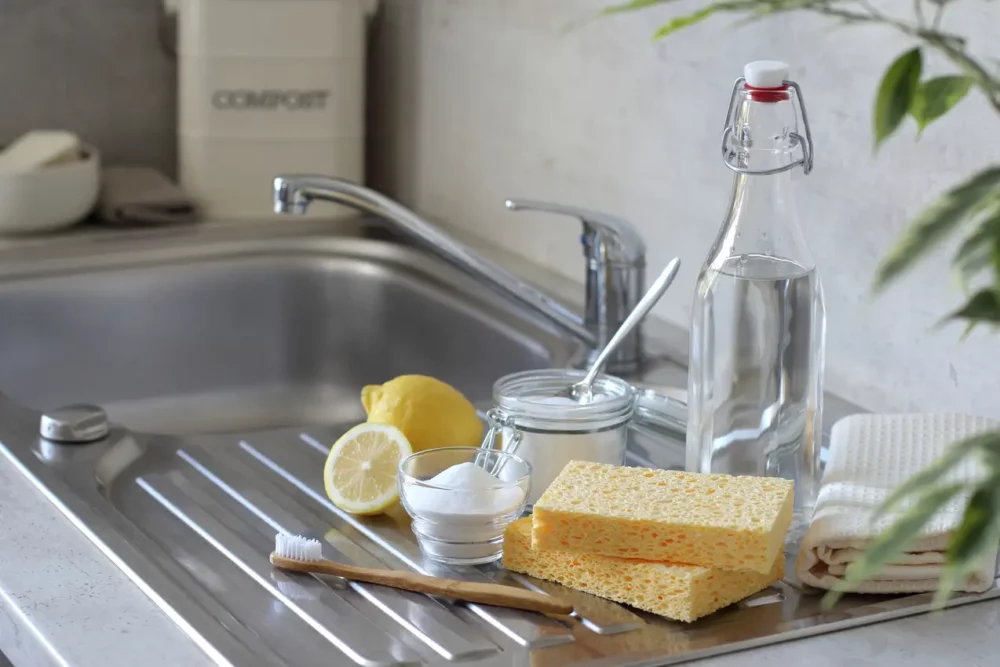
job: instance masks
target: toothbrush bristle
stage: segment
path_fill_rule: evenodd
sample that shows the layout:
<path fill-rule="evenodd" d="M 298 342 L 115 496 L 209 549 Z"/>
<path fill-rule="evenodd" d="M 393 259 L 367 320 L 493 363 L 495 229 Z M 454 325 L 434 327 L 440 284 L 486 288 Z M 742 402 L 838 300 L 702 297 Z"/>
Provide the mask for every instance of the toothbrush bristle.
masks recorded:
<path fill-rule="evenodd" d="M 318 540 L 285 533 L 277 533 L 275 543 L 275 551 L 279 556 L 293 560 L 306 561 L 317 561 L 322 560 L 322 553 L 321 544 Z"/>

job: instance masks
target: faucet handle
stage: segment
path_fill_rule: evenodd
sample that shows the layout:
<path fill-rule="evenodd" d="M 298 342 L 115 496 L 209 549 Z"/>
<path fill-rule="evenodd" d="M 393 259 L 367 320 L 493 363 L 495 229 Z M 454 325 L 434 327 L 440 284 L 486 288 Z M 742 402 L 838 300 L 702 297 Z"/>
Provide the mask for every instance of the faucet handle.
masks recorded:
<path fill-rule="evenodd" d="M 579 219 L 583 226 L 582 242 L 586 257 L 584 325 L 592 334 L 596 344 L 590 351 L 588 363 L 593 363 L 600 351 L 635 308 L 644 289 L 645 275 L 645 242 L 636 228 L 624 219 L 605 213 L 548 202 L 509 198 L 504 204 L 511 211 L 526 210 L 570 216 Z M 607 372 L 630 372 L 638 368 L 642 355 L 642 343 L 641 330 L 637 327 L 623 341 L 608 360 Z"/>
<path fill-rule="evenodd" d="M 643 266 L 646 248 L 644 240 L 634 225 L 619 217 L 606 213 L 556 203 L 525 199 L 508 199 L 505 203 L 506 208 L 512 211 L 533 211 L 550 213 L 574 217 L 580 220 L 584 229 L 583 241 L 589 258 L 602 260 L 617 264 L 623 263 L 632 266 Z"/>

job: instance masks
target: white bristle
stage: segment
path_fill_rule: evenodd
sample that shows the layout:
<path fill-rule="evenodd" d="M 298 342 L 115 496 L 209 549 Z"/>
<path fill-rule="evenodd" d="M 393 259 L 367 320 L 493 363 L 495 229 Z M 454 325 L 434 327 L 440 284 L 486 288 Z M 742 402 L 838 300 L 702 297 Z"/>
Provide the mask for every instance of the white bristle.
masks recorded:
<path fill-rule="evenodd" d="M 285 533 L 277 533 L 275 541 L 275 553 L 284 558 L 308 562 L 323 560 L 321 544 L 318 540 Z"/>

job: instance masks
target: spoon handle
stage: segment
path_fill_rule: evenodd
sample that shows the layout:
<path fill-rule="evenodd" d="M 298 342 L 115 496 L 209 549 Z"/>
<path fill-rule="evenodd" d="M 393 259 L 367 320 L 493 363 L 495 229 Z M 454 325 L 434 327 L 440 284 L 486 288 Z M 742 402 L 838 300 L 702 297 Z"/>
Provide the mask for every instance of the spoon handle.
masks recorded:
<path fill-rule="evenodd" d="M 590 386 L 613 351 L 659 300 L 672 283 L 678 271 L 680 264 L 680 258 L 674 258 L 667 265 L 649 289 L 602 350 L 581 383 Z"/>

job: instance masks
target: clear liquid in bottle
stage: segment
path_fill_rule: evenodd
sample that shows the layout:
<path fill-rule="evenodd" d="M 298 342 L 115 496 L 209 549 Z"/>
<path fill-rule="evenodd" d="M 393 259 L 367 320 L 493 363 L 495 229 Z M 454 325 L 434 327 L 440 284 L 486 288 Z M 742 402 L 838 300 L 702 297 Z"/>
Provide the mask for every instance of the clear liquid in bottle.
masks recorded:
<path fill-rule="evenodd" d="M 726 133 L 731 149 L 726 158 L 736 173 L 730 210 L 700 275 L 692 311 L 688 404 L 687 469 L 692 471 L 788 478 L 795 482 L 794 517 L 790 539 L 796 539 L 809 521 L 818 488 L 825 336 L 825 315 L 822 290 L 814 261 L 798 225 L 789 171 L 799 165 L 796 148 L 811 157 L 811 146 L 803 146 L 787 84 L 779 83 L 770 88 L 741 87 L 738 81 L 730 114 L 732 132 Z"/>

